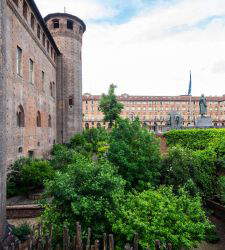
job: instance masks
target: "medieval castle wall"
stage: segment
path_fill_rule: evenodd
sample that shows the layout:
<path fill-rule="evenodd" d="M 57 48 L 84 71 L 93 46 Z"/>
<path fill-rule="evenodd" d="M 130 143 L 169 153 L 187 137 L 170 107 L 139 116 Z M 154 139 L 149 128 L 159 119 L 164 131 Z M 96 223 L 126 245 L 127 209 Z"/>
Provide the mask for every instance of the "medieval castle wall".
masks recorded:
<path fill-rule="evenodd" d="M 72 135 L 82 129 L 82 82 L 81 57 L 82 35 L 86 28 L 84 23 L 76 17 L 65 13 L 61 14 L 51 14 L 60 18 L 60 29 L 52 28 L 53 23 L 51 18 L 47 18 L 49 29 L 40 14 L 33 0 L 6 0 L 6 11 L 3 18 L 6 24 L 4 34 L 6 42 L 5 46 L 6 56 L 6 63 L 3 69 L 6 75 L 5 81 L 1 87 L 4 89 L 5 105 L 1 106 L 1 110 L 6 116 L 5 124 L 2 124 L 6 130 L 4 136 L 7 140 L 5 144 L 5 154 L 7 158 L 6 166 L 18 158 L 22 156 L 40 157 L 48 155 L 54 143 L 67 141 Z M 68 20 L 73 20 L 73 29 L 67 25 Z M 0 144 L 4 139 L 0 137 Z M 72 98 L 72 106 L 70 99 Z"/>

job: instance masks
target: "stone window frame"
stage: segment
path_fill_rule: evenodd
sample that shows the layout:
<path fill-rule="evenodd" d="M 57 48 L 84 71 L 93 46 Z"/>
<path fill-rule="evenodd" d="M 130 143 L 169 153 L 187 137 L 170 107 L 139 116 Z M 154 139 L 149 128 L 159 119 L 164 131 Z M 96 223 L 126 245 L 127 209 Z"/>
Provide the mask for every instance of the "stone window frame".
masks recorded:
<path fill-rule="evenodd" d="M 39 110 L 38 109 L 36 119 L 36 123 L 37 127 L 41 127 L 42 123 L 41 125 L 41 114 Z"/>
<path fill-rule="evenodd" d="M 53 19 L 52 21 L 53 27 L 54 29 L 58 29 L 60 26 L 60 19 Z"/>
<path fill-rule="evenodd" d="M 34 62 L 30 57 L 29 62 L 29 82 L 32 84 L 34 84 Z"/>
<path fill-rule="evenodd" d="M 18 107 L 16 116 L 17 118 L 17 126 L 21 128 L 21 127 L 25 127 L 25 114 L 23 106 L 20 104 Z"/>
<path fill-rule="evenodd" d="M 31 27 L 34 31 L 35 27 L 35 17 L 33 13 L 30 13 L 30 21 Z"/>
<path fill-rule="evenodd" d="M 27 20 L 28 14 L 28 5 L 26 1 L 27 0 L 23 0 L 23 15 L 26 20 Z"/>
<path fill-rule="evenodd" d="M 73 30 L 74 25 L 74 21 L 70 19 L 67 19 L 67 29 L 72 30 Z"/>
<path fill-rule="evenodd" d="M 70 107 L 74 106 L 74 100 L 73 96 L 69 96 L 68 103 L 69 101 L 69 105 Z"/>
<path fill-rule="evenodd" d="M 52 126 L 52 119 L 50 114 L 49 113 L 48 120 L 48 127 L 51 128 Z"/>
<path fill-rule="evenodd" d="M 22 77 L 22 63 L 23 51 L 17 44 L 16 59 L 16 70 L 18 75 Z"/>
<path fill-rule="evenodd" d="M 41 73 L 42 85 L 42 90 L 44 93 L 45 79 L 45 73 L 42 69 Z"/>
<path fill-rule="evenodd" d="M 21 153 L 19 154 L 23 153 L 23 147 L 21 145 L 18 149 L 18 153 Z"/>

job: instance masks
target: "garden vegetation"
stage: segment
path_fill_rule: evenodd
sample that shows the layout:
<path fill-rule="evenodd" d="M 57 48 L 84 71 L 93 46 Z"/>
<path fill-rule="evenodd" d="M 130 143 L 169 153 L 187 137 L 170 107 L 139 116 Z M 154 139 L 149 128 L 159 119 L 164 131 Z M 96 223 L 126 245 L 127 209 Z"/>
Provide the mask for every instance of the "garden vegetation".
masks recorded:
<path fill-rule="evenodd" d="M 104 95 L 100 103 L 101 109 L 105 115 L 105 120 L 110 122 L 110 131 L 103 128 L 93 128 L 76 135 L 66 145 L 55 145 L 52 151 L 52 156 L 49 161 L 25 159 L 21 159 L 14 164 L 8 182 L 8 196 L 26 192 L 31 189 L 36 190 L 45 187 L 45 199 L 41 202 L 44 209 L 41 219 L 46 227 L 52 223 L 55 241 L 59 241 L 63 231 L 63 226 L 67 227 L 72 235 L 75 229 L 75 222 L 79 221 L 82 225 L 83 230 L 82 234 L 86 237 L 88 227 L 92 228 L 93 237 L 100 239 L 104 233 L 114 233 L 118 250 L 122 249 L 126 242 L 131 241 L 134 234 L 138 232 L 141 248 L 153 247 L 155 240 L 160 240 L 161 244 L 172 243 L 174 249 L 190 249 L 194 247 L 214 233 L 214 226 L 209 221 L 203 208 L 204 201 L 216 197 L 225 204 L 225 180 L 224 176 L 218 177 L 218 172 L 225 168 L 225 144 L 222 138 L 225 134 L 225 130 L 207 130 L 171 131 L 165 135 L 169 145 L 168 155 L 162 156 L 160 152 L 159 140 L 143 126 L 138 119 L 131 121 L 127 119 L 123 120 L 119 116 L 122 107 L 116 100 L 112 85 L 108 96 Z"/>

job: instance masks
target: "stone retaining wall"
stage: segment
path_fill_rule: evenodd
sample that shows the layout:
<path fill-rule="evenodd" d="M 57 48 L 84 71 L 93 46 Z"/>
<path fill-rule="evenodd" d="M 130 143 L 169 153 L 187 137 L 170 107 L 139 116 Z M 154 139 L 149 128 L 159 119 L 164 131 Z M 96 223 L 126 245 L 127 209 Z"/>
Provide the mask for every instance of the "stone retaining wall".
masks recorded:
<path fill-rule="evenodd" d="M 29 218 L 33 218 L 37 217 L 41 214 L 42 210 L 42 208 L 38 205 L 16 205 L 14 206 L 8 206 L 6 207 L 7 213 L 7 219 L 16 219 Z"/>

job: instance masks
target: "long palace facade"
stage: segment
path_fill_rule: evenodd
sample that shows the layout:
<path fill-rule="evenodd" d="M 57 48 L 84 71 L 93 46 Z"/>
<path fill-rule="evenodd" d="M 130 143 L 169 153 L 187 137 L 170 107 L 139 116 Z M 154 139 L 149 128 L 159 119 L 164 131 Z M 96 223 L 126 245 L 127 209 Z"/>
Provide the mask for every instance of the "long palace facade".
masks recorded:
<path fill-rule="evenodd" d="M 186 127 L 195 125 L 195 121 L 199 118 L 199 96 L 191 96 L 187 95 L 179 96 L 131 96 L 127 94 L 123 94 L 117 97 L 118 101 L 120 101 L 124 106 L 121 115 L 124 118 L 134 119 L 135 117 L 139 117 L 140 121 L 151 130 L 155 130 L 156 126 L 158 131 L 162 131 L 166 128 L 169 117 L 169 112 L 177 112 L 182 115 L 183 119 L 183 126 Z M 108 124 L 103 122 L 103 114 L 99 110 L 99 103 L 101 96 L 99 95 L 83 94 L 83 128 L 100 127 L 108 127 Z M 215 127 L 220 127 L 225 126 L 225 95 L 221 96 L 210 96 L 206 97 L 207 103 L 207 116 L 211 117 Z"/>

